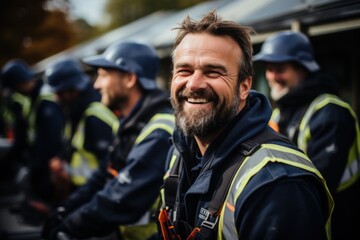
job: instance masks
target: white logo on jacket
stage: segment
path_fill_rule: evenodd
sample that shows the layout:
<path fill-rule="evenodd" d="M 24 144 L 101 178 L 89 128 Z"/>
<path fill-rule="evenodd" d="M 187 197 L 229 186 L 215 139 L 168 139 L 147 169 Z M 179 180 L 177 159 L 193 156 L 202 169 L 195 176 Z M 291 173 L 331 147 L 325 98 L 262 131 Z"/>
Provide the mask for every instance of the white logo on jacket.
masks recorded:
<path fill-rule="evenodd" d="M 117 181 L 118 179 L 119 183 L 123 184 L 127 183 L 125 184 L 130 184 L 132 180 L 132 179 L 128 171 L 123 171 L 125 172 L 120 172 L 117 177 Z"/>
<path fill-rule="evenodd" d="M 208 215 L 209 215 L 209 211 L 207 209 L 203 208 L 200 209 L 199 218 L 204 220 L 207 219 Z"/>

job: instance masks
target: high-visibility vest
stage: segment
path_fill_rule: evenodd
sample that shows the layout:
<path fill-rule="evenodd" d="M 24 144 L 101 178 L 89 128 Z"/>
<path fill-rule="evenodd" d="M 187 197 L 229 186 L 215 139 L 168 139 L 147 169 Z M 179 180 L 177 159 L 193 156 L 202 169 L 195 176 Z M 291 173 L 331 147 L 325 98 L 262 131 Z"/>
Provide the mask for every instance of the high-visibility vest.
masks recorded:
<path fill-rule="evenodd" d="M 70 163 L 70 167 L 71 179 L 74 185 L 79 186 L 85 184 L 88 179 L 94 171 L 98 168 L 99 164 L 98 160 L 94 153 L 89 151 L 84 148 L 85 138 L 85 121 L 87 117 L 93 116 L 99 119 L 108 125 L 112 129 L 113 133 L 117 132 L 118 125 L 118 121 L 119 121 L 113 112 L 100 102 L 92 102 L 89 106 L 85 111 L 79 123 L 71 141 L 71 146 L 73 147 L 74 151 L 71 157 Z"/>
<path fill-rule="evenodd" d="M 244 155 L 237 155 L 231 162 L 238 159 L 237 163 L 241 165 L 238 169 L 234 168 L 235 174 L 229 176 L 234 176 L 231 180 L 231 184 L 227 192 L 220 189 L 216 189 L 217 195 L 222 193 L 226 194 L 225 202 L 221 202 L 222 205 L 218 205 L 220 210 L 214 215 L 209 214 L 208 216 L 211 220 L 205 219 L 201 226 L 204 226 L 211 231 L 216 227 L 218 230 L 218 234 L 217 239 L 238 239 L 234 216 L 235 208 L 235 203 L 241 194 L 241 193 L 251 178 L 258 172 L 269 162 L 277 162 L 300 168 L 309 172 L 313 173 L 318 176 L 326 191 L 329 205 L 329 212 L 325 229 L 328 235 L 328 239 L 330 239 L 330 224 L 334 203 L 325 181 L 320 173 L 306 155 L 300 152 L 284 146 L 273 144 L 268 144 L 264 143 L 258 148 L 254 146 L 250 146 L 251 151 Z M 176 149 L 175 149 L 169 164 L 169 168 L 164 178 L 165 181 L 174 171 L 178 177 L 178 170 L 173 171 L 173 168 L 179 168 L 180 156 Z M 166 205 L 168 203 L 165 198 L 165 196 L 169 196 L 164 193 L 164 189 L 161 189 L 163 203 L 162 208 L 171 207 Z M 214 206 L 211 201 L 210 206 Z M 264 137 L 272 139 L 265 135 Z M 249 142 L 253 144 L 254 140 Z M 245 157 L 243 160 L 239 157 Z M 223 184 L 219 187 L 225 187 Z M 170 191 L 174 193 L 175 191 Z"/>
<path fill-rule="evenodd" d="M 18 92 L 13 92 L 11 96 L 12 101 L 16 102 L 17 103 L 22 106 L 22 116 L 25 120 L 29 116 L 31 108 L 31 101 L 29 97 L 22 94 Z"/>
<path fill-rule="evenodd" d="M 130 225 L 120 225 L 119 229 L 124 240 L 141 240 L 146 239 L 152 235 L 157 232 L 157 227 L 156 222 L 152 220 L 151 216 L 156 212 L 159 202 L 159 197 L 154 203 L 150 209 L 135 223 Z M 145 139 L 154 131 L 159 129 L 164 130 L 172 136 L 175 125 L 175 119 L 173 114 L 159 113 L 155 114 L 145 126 L 135 140 L 135 144 L 139 144 Z"/>
<path fill-rule="evenodd" d="M 10 140 L 13 140 L 15 133 L 15 128 L 14 124 L 15 118 L 14 112 L 6 105 L 2 106 L 1 107 L 1 114 L 2 114 L 5 126 L 5 137 Z M 15 103 L 16 103 L 21 106 L 21 115 L 24 120 L 27 120 L 30 113 L 31 107 L 31 101 L 29 97 L 22 94 L 18 92 L 13 92 L 10 97 L 10 100 Z"/>
<path fill-rule="evenodd" d="M 348 154 L 347 163 L 344 171 L 339 185 L 337 189 L 337 192 L 343 191 L 349 187 L 359 179 L 360 175 L 360 134 L 358 121 L 357 117 L 355 113 L 349 104 L 345 102 L 338 97 L 334 95 L 328 94 L 322 94 L 313 101 L 310 105 L 303 117 L 300 123 L 299 128 L 299 132 L 297 140 L 297 144 L 300 149 L 302 149 L 306 154 L 307 150 L 307 145 L 311 137 L 311 133 L 310 129 L 309 122 L 311 118 L 316 112 L 329 104 L 334 104 L 347 109 L 355 120 L 355 124 L 356 134 L 355 139 L 350 149 Z"/>
<path fill-rule="evenodd" d="M 326 224 L 326 231 L 328 235 L 328 239 L 331 239 L 330 228 L 331 215 L 334 205 L 333 200 L 327 187 L 325 181 L 320 173 L 306 155 L 298 151 L 278 145 L 272 144 L 262 144 L 260 149 L 258 150 L 252 155 L 244 159 L 244 161 L 238 170 L 232 181 L 227 197 L 226 201 L 223 206 L 220 216 L 219 223 L 218 240 L 227 239 L 238 239 L 237 230 L 235 224 L 234 214 L 236 201 L 240 196 L 243 190 L 254 175 L 258 172 L 269 162 L 277 162 L 299 168 L 314 173 L 322 182 L 326 190 L 328 199 L 329 209 L 330 209 Z"/>
<path fill-rule="evenodd" d="M 28 137 L 28 141 L 29 145 L 32 145 L 33 144 L 35 140 L 36 128 L 36 114 L 39 106 L 42 101 L 50 101 L 54 102 L 56 101 L 55 96 L 54 94 L 48 91 L 47 86 L 44 85 L 38 97 L 37 97 L 32 105 L 28 118 L 28 131 L 27 129 Z"/>

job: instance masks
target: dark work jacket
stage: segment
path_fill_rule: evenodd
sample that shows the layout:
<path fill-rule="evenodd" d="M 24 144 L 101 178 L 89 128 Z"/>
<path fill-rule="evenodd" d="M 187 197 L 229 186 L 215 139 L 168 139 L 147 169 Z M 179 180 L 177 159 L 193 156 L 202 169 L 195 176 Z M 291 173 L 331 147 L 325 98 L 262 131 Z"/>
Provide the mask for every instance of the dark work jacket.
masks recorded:
<path fill-rule="evenodd" d="M 99 164 L 105 164 L 109 147 L 112 143 L 114 139 L 114 134 L 111 126 L 110 126 L 101 119 L 95 116 L 91 115 L 86 117 L 84 121 L 84 147 L 87 151 L 92 153 L 96 158 Z M 71 123 L 71 138 L 77 129 L 80 121 L 83 117 L 86 111 L 92 103 L 96 102 L 100 102 L 101 96 L 99 92 L 93 88 L 93 87 L 90 83 L 86 89 L 80 92 L 80 94 L 74 103 L 68 109 L 69 116 Z M 69 156 L 66 156 L 66 159 L 71 159 L 71 155 L 75 149 L 71 149 Z M 69 146 L 72 139 L 69 139 Z"/>
<path fill-rule="evenodd" d="M 30 153 L 28 161 L 30 172 L 30 179 L 35 195 L 34 197 L 40 197 L 40 199 L 50 203 L 53 201 L 53 189 L 50 178 L 49 163 L 50 159 L 59 153 L 62 145 L 62 140 L 64 124 L 64 116 L 59 104 L 52 100 L 44 99 L 40 98 L 41 91 L 44 91 L 44 87 L 46 88 L 40 80 L 37 85 L 30 95 L 31 99 L 31 110 L 35 115 L 35 119 L 34 126 L 30 126 L 29 127 L 34 127 L 34 139 L 30 146 Z"/>
<path fill-rule="evenodd" d="M 125 225 L 134 223 L 147 211 L 151 208 L 159 194 L 159 190 L 163 180 L 165 162 L 167 153 L 170 147 L 170 134 L 162 129 L 156 129 L 141 142 L 134 144 L 136 138 L 144 127 L 155 114 L 162 113 L 172 113 L 168 94 L 158 90 L 154 90 L 146 93 L 128 117 L 121 121 L 117 139 L 114 144 L 114 152 L 109 156 L 108 163 L 117 169 L 122 176 L 129 176 L 132 182 L 128 184 L 109 175 L 107 170 L 107 166 L 102 166 L 89 180 L 87 184 L 77 190 L 63 205 L 72 212 L 64 220 L 65 227 L 69 230 L 71 235 L 75 237 L 83 237 L 98 236 L 106 234 L 118 228 L 119 225 Z"/>
<path fill-rule="evenodd" d="M 235 206 L 235 223 L 239 239 L 315 239 L 326 239 L 325 225 L 329 211 L 325 189 L 314 174 L 286 164 L 269 162 L 250 180 L 237 200 Z M 180 206 L 179 218 L 176 222 L 177 230 L 182 236 L 185 240 L 187 233 L 182 228 L 181 220 L 193 227 L 199 227 L 203 220 L 204 210 L 208 209 L 211 198 L 215 190 L 217 183 L 222 177 L 224 163 L 228 161 L 238 149 L 241 143 L 257 135 L 262 131 L 269 130 L 267 125 L 271 115 L 271 107 L 265 96 L 252 90 L 245 107 L 226 128 L 208 147 L 202 159 L 198 161 L 196 155 L 198 151 L 194 138 L 186 137 L 177 129 L 174 134 L 174 144 L 180 153 L 184 163 L 181 172 L 179 187 L 176 204 Z M 215 231 L 212 239 L 216 239 L 216 231 Z M 295 150 L 294 145 L 287 146 Z"/>
<path fill-rule="evenodd" d="M 311 138 L 308 142 L 306 151 L 308 155 L 325 179 L 335 202 L 332 225 L 333 239 L 360 239 L 360 231 L 357 230 L 360 225 L 360 180 L 349 188 L 341 192 L 336 192 L 338 187 L 347 162 L 349 150 L 355 140 L 356 136 L 355 120 L 348 109 L 334 104 L 329 104 L 314 113 L 309 122 L 311 134 Z M 321 94 L 328 93 L 337 95 L 337 87 L 334 81 L 331 77 L 320 72 L 317 72 L 304 79 L 301 85 L 297 88 L 291 91 L 277 102 L 276 104 L 280 111 L 280 115 L 279 128 L 280 132 L 287 136 L 297 145 L 298 130 L 300 122 L 307 109 L 312 101 Z"/>

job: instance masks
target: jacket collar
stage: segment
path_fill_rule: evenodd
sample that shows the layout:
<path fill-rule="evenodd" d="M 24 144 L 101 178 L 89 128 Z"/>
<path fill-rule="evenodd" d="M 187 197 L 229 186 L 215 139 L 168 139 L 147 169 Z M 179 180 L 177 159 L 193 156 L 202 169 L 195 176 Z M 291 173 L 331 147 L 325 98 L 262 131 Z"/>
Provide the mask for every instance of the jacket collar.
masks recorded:
<path fill-rule="evenodd" d="M 197 182 L 201 180 L 209 184 L 211 181 L 204 180 L 212 177 L 212 170 L 217 166 L 225 161 L 228 156 L 233 153 L 236 148 L 243 142 L 253 137 L 266 128 L 272 112 L 269 102 L 265 96 L 255 91 L 251 91 L 246 106 L 233 120 L 217 138 L 210 144 L 203 157 L 203 162 L 201 163 L 201 167 L 206 168 L 201 171 L 200 175 L 191 177 L 191 171 L 198 163 L 196 160 L 197 144 L 193 137 L 185 137 L 180 130 L 176 128 L 173 138 L 174 143 L 184 160 L 184 164 L 187 177 L 190 182 L 196 181 Z M 188 191 L 205 193 L 209 188 L 209 186 L 204 186 L 204 184 L 199 184 L 200 188 L 193 187 Z"/>

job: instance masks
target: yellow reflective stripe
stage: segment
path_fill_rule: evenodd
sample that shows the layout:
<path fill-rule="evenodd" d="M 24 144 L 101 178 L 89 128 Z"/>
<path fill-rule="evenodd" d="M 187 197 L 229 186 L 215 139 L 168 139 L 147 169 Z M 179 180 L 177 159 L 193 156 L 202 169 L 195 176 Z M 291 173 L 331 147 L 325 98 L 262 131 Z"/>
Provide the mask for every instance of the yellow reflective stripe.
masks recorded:
<path fill-rule="evenodd" d="M 94 116 L 98 118 L 110 126 L 113 126 L 118 120 L 116 116 L 111 110 L 101 103 L 99 102 L 94 102 L 89 105 L 89 106 L 85 111 L 85 116 Z"/>
<path fill-rule="evenodd" d="M 115 114 L 107 107 L 101 103 L 99 102 L 93 102 L 93 104 L 92 102 L 87 110 L 86 108 L 85 115 L 88 116 L 94 116 L 98 118 L 107 124 L 112 127 L 112 131 L 115 135 L 116 134 L 118 130 L 120 125 L 119 120 Z"/>
<path fill-rule="evenodd" d="M 306 138 L 305 135 L 309 135 L 310 130 L 305 129 L 310 127 L 308 125 L 310 119 L 313 115 L 315 112 L 329 104 L 335 104 L 345 108 L 349 110 L 352 115 L 356 118 L 355 114 L 349 105 L 345 102 L 339 99 L 336 95 L 326 94 L 322 94 L 313 101 L 304 115 L 299 126 L 298 145 L 298 147 L 304 151 L 305 151 L 307 147 L 307 143 L 309 139 Z"/>
<path fill-rule="evenodd" d="M 275 108 L 272 113 L 270 120 L 271 121 L 276 122 L 274 123 L 278 123 L 280 119 L 280 110 L 279 108 Z"/>
<path fill-rule="evenodd" d="M 169 168 L 167 170 L 163 178 L 164 180 L 169 177 L 170 173 L 170 172 L 172 168 L 175 163 L 175 160 L 178 159 L 179 156 L 178 156 L 174 154 L 173 154 L 170 160 Z"/>
<path fill-rule="evenodd" d="M 19 103 L 22 107 L 22 115 L 25 119 L 26 118 L 29 116 L 31 108 L 31 102 L 30 98 L 20 93 L 16 92 L 15 92 L 13 93 L 12 93 L 11 97 L 13 101 Z"/>
<path fill-rule="evenodd" d="M 319 172 L 305 154 L 282 146 L 271 144 L 263 144 L 259 150 L 255 152 L 252 156 L 246 157 L 240 167 L 232 181 L 227 197 L 226 202 L 222 208 L 222 213 L 220 217 L 219 224 L 218 239 L 237 239 L 237 231 L 235 227 L 235 223 L 234 212 L 231 208 L 231 206 L 235 206 L 235 202 L 239 197 L 241 193 L 252 177 L 259 171 L 269 162 L 279 162 L 300 168 L 316 174 L 321 180 L 327 192 L 330 212 L 326 225 L 328 237 L 330 240 L 330 217 L 334 206 L 332 198 L 326 185 L 325 181 Z"/>
<path fill-rule="evenodd" d="M 77 150 L 83 148 L 84 142 L 84 133 L 85 129 L 84 122 L 84 118 L 82 118 L 80 122 L 78 124 L 76 131 L 73 136 L 71 141 L 71 145 Z"/>
<path fill-rule="evenodd" d="M 84 134 L 85 128 L 85 119 L 90 116 L 95 116 L 106 124 L 113 129 L 116 124 L 118 120 L 114 113 L 109 110 L 106 106 L 99 102 L 92 102 L 89 106 L 85 111 L 81 120 L 78 125 L 75 133 L 70 144 L 74 147 L 75 151 L 73 154 L 70 165 L 72 173 L 72 180 L 74 184 L 78 186 L 84 184 L 90 176 L 93 171 L 97 169 L 99 165 L 96 155 L 91 152 L 86 150 L 84 147 L 85 138 Z"/>
<path fill-rule="evenodd" d="M 156 114 L 155 116 L 150 119 L 149 123 L 145 126 L 138 136 L 135 141 L 135 145 L 141 142 L 147 137 L 155 130 L 157 129 L 161 129 L 167 132 L 171 135 L 172 135 L 174 128 L 175 119 L 173 115 L 171 114 Z"/>
<path fill-rule="evenodd" d="M 359 172 L 360 166 L 360 155 L 359 151 L 360 147 L 359 145 L 360 143 L 360 135 L 358 131 L 358 123 L 357 126 L 357 132 L 356 139 L 350 150 L 347 164 L 337 189 L 338 192 L 342 191 L 346 189 L 356 182 L 359 179 L 360 175 L 360 170 Z"/>
<path fill-rule="evenodd" d="M 357 181 L 360 177 L 360 133 L 358 120 L 355 114 L 351 108 L 350 111 L 353 116 L 355 120 L 356 126 L 356 136 L 355 141 L 350 150 L 348 158 L 348 162 L 341 179 L 340 184 L 337 189 L 338 192 L 342 191 L 346 189 Z"/>
<path fill-rule="evenodd" d="M 311 103 L 302 120 L 299 127 L 298 143 L 298 147 L 307 153 L 307 144 L 311 138 L 311 134 L 309 125 L 308 125 L 311 118 L 315 112 L 329 104 L 334 104 L 342 107 L 347 109 L 355 120 L 355 124 L 356 132 L 355 141 L 350 149 L 348 156 L 347 163 L 342 177 L 339 185 L 337 191 L 342 191 L 352 185 L 360 176 L 360 134 L 359 125 L 357 117 L 355 113 L 349 104 L 343 101 L 335 95 L 329 94 L 323 94 L 318 97 Z"/>
<path fill-rule="evenodd" d="M 71 174 L 71 178 L 74 185 L 79 186 L 85 184 L 87 180 L 91 175 L 98 167 L 99 165 L 96 156 L 90 152 L 83 149 L 77 151 L 73 153 L 72 158 L 70 162 Z"/>
<path fill-rule="evenodd" d="M 55 95 L 50 93 L 46 93 L 39 95 L 34 102 L 32 109 L 31 108 L 28 117 L 28 140 L 29 144 L 32 144 L 34 142 L 35 136 L 35 128 L 36 114 L 39 104 L 44 100 L 55 102 Z"/>
<path fill-rule="evenodd" d="M 119 129 L 120 125 L 120 121 L 117 119 L 112 126 L 112 131 L 114 135 L 116 135 Z"/>
<path fill-rule="evenodd" d="M 73 137 L 72 141 L 72 145 L 76 148 L 80 149 L 83 148 L 84 140 L 84 127 L 85 129 L 84 122 L 86 118 L 86 117 L 93 116 L 97 117 L 99 119 L 108 125 L 114 130 L 118 125 L 118 120 L 115 114 L 106 107 L 106 106 L 99 102 L 94 102 L 89 105 L 89 106 L 85 111 L 83 116 L 81 120 L 78 125 L 77 129 Z"/>

